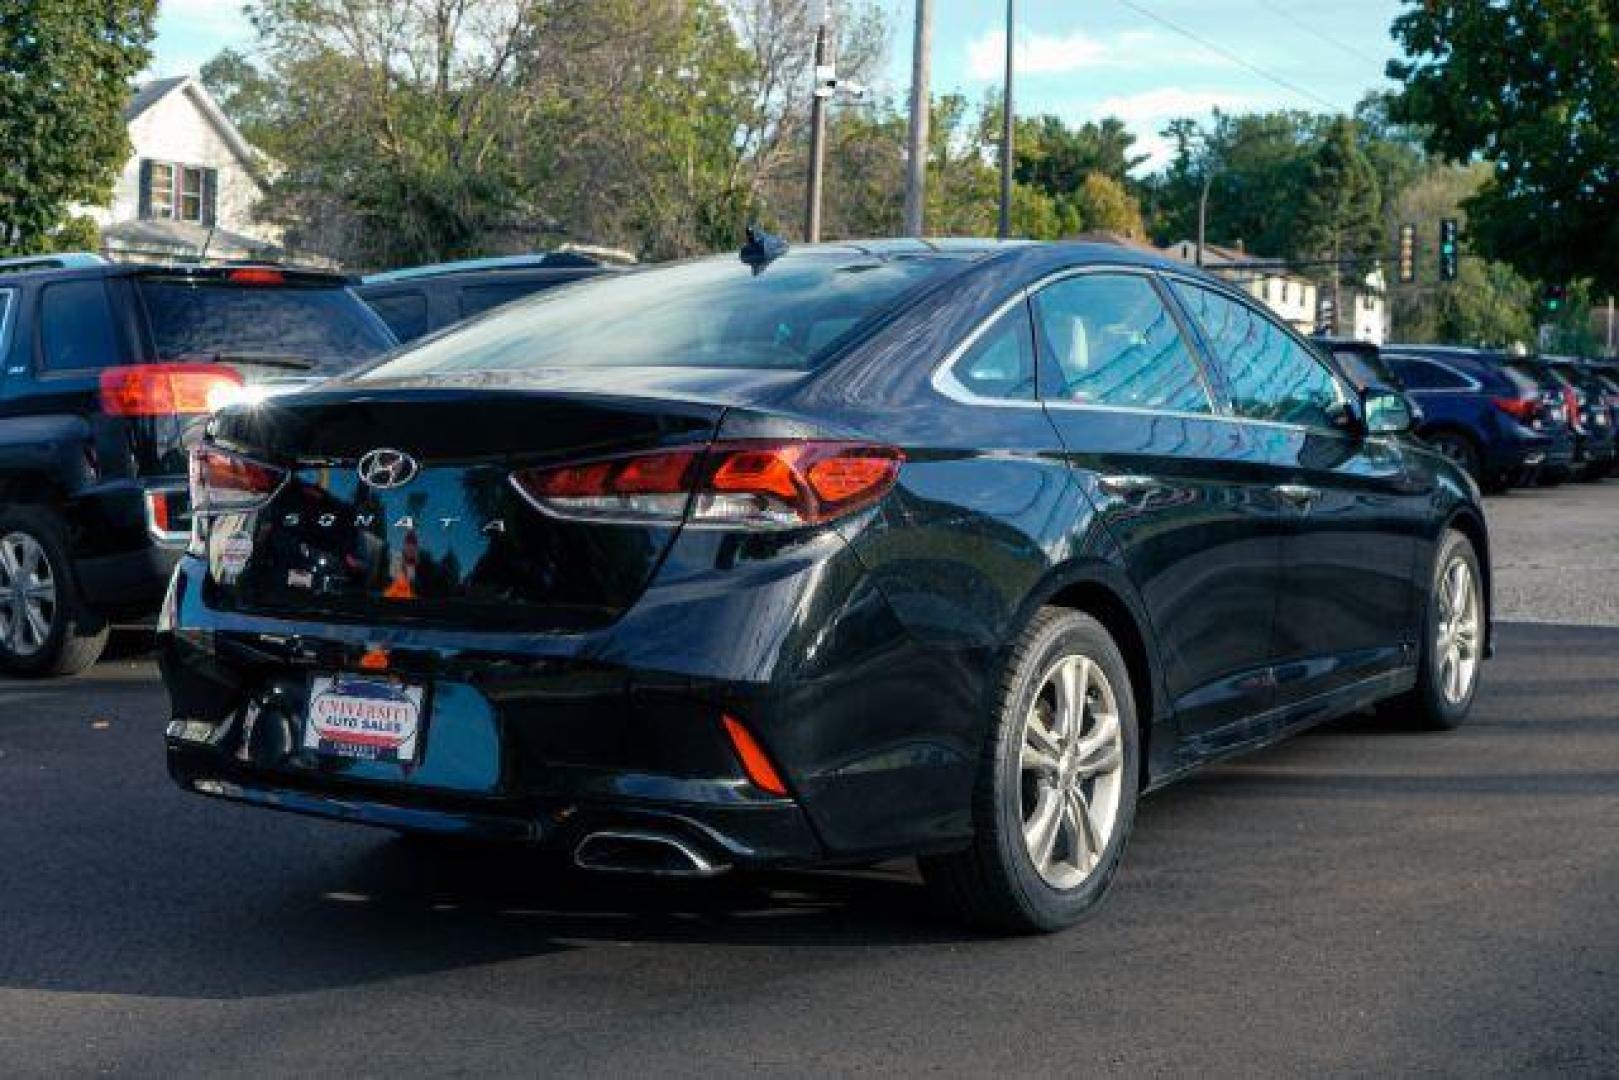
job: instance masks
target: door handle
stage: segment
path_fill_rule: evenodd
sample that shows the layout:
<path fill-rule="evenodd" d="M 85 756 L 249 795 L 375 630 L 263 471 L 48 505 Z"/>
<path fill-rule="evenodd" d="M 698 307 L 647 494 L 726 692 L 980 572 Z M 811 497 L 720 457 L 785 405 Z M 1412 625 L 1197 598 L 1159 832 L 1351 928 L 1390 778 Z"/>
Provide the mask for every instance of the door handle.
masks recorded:
<path fill-rule="evenodd" d="M 1284 484 L 1277 486 L 1274 490 L 1283 501 L 1295 507 L 1307 508 L 1321 497 L 1321 492 L 1317 489 L 1302 485 Z"/>
<path fill-rule="evenodd" d="M 1161 489 L 1163 485 L 1153 477 L 1141 475 L 1103 475 L 1098 480 L 1098 485 L 1107 494 L 1119 497 L 1125 497 L 1150 493 Z"/>

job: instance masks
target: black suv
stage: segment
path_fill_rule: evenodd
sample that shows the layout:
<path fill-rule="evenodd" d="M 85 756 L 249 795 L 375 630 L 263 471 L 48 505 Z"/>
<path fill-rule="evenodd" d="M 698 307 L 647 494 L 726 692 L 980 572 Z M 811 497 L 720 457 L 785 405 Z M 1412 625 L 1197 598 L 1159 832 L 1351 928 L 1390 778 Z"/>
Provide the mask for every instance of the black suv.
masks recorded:
<path fill-rule="evenodd" d="M 109 622 L 145 618 L 157 610 L 171 569 L 191 530 L 186 455 L 208 414 L 221 405 L 278 393 L 339 372 L 393 347 L 395 339 L 338 275 L 261 266 L 204 268 L 116 264 L 86 255 L 0 262 L 0 670 L 29 675 L 67 674 L 89 667 L 101 653 Z"/>
<path fill-rule="evenodd" d="M 554 287 L 612 271 L 611 267 L 590 255 L 570 250 L 542 254 L 488 258 L 415 267 L 366 276 L 357 292 L 381 316 L 401 342 L 410 341 L 493 308 Z"/>

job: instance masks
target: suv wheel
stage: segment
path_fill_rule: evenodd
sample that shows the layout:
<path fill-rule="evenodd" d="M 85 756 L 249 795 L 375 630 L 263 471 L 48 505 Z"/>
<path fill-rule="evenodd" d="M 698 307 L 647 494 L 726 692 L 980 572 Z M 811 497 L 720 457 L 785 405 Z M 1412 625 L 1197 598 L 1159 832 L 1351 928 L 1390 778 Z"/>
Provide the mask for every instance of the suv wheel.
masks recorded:
<path fill-rule="evenodd" d="M 1454 432 L 1444 431 L 1432 435 L 1426 440 L 1431 448 L 1458 466 L 1476 480 L 1480 480 L 1481 470 L 1479 455 L 1467 437 Z"/>
<path fill-rule="evenodd" d="M 0 515 L 0 668 L 15 675 L 44 676 L 73 674 L 88 668 L 99 658 L 108 637 L 108 624 L 83 607 L 58 524 L 46 514 L 28 511 L 10 511 Z"/>
<path fill-rule="evenodd" d="M 1114 641 L 1097 620 L 1073 610 L 1046 608 L 1037 615 L 1015 645 L 996 695 L 974 803 L 976 834 L 968 850 L 920 860 L 926 882 L 967 921 L 982 928 L 1022 933 L 1055 931 L 1073 925 L 1097 906 L 1113 879 L 1132 825 L 1138 794 L 1140 756 L 1137 723 L 1128 670 Z"/>
<path fill-rule="evenodd" d="M 1390 713 L 1408 725 L 1430 730 L 1450 730 L 1464 722 L 1476 694 L 1484 653 L 1487 614 L 1478 559 L 1469 539 L 1454 530 L 1446 532 L 1439 546 L 1425 622 L 1416 689 L 1391 703 Z"/>

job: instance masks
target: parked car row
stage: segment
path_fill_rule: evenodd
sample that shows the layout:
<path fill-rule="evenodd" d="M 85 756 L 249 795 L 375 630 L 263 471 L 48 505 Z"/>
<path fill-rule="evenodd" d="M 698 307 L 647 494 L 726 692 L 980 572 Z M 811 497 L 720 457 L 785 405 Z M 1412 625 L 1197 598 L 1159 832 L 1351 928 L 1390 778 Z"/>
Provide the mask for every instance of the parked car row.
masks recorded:
<path fill-rule="evenodd" d="M 1614 473 L 1619 445 L 1619 363 L 1558 356 L 1526 357 L 1488 350 L 1430 345 L 1375 344 L 1318 338 L 1360 386 L 1382 386 L 1403 391 L 1419 412 L 1416 435 L 1470 474 L 1486 493 L 1501 493 L 1513 487 L 1556 484 L 1569 480 L 1598 481 Z"/>

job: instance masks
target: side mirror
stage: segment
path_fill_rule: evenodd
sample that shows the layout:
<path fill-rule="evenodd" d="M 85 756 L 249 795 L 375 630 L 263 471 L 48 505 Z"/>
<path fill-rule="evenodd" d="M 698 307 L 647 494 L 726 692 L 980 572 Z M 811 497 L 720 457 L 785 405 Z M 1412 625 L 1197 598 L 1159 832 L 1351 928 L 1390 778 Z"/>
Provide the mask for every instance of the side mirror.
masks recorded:
<path fill-rule="evenodd" d="M 1415 421 L 1410 403 L 1404 394 L 1383 388 L 1373 387 L 1367 389 L 1363 397 L 1364 407 L 1365 427 L 1368 434 L 1399 434 L 1411 431 Z"/>

